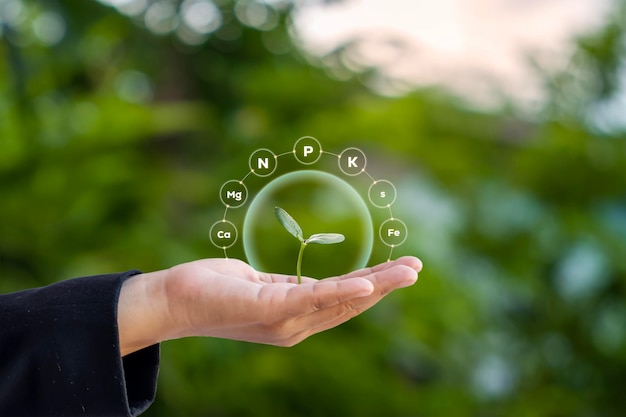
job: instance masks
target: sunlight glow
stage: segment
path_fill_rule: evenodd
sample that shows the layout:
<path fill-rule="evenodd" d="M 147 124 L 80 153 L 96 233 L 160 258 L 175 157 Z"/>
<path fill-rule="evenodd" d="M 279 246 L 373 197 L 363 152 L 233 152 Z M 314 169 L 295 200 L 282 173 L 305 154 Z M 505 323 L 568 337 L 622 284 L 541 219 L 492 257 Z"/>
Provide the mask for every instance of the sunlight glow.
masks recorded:
<path fill-rule="evenodd" d="M 549 2 L 532 0 L 443 0 L 438 2 L 405 0 L 349 0 L 331 5 L 303 3 L 296 10 L 294 16 L 294 31 L 302 48 L 313 56 L 322 56 L 349 42 L 363 42 L 374 46 L 363 48 L 358 60 L 361 67 L 377 66 L 384 77 L 405 82 L 405 86 L 410 89 L 416 86 L 443 85 L 462 96 L 469 97 L 473 102 L 485 104 L 500 97 L 493 92 L 498 90 L 523 102 L 531 103 L 542 99 L 542 87 L 537 76 L 537 67 L 548 72 L 565 67 L 572 52 L 572 39 L 599 27 L 612 7 L 612 0 L 554 0 Z M 385 44 L 384 40 L 405 44 L 394 59 L 380 63 L 380 58 L 389 52 L 379 49 Z M 387 92 L 402 94 L 403 90 Z"/>

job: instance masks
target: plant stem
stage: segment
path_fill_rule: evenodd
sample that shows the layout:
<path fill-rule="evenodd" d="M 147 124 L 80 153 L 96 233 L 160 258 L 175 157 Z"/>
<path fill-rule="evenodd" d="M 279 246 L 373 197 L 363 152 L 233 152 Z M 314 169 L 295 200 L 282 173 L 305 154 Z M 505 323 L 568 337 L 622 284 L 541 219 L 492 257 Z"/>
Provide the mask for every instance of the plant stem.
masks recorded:
<path fill-rule="evenodd" d="M 303 253 L 305 246 L 306 248 L 306 242 L 305 244 L 303 240 L 301 243 L 297 263 L 297 274 L 298 284 L 301 284 L 301 268 Z"/>

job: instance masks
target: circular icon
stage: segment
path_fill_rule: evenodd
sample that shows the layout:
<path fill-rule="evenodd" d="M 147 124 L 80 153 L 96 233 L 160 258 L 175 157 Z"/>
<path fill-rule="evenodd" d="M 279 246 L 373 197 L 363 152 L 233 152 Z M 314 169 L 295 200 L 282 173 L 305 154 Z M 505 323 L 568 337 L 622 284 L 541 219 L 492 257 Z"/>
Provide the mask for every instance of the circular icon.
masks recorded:
<path fill-rule="evenodd" d="M 248 195 L 248 191 L 246 187 L 242 181 L 236 180 L 231 180 L 225 183 L 224 183 L 220 190 L 220 198 L 224 205 L 228 207 L 235 208 L 239 207 L 245 203 L 247 199 Z"/>
<path fill-rule="evenodd" d="M 407 236 L 407 227 L 401 220 L 391 218 L 382 223 L 379 232 L 380 238 L 386 246 L 395 247 L 401 245 L 406 240 Z"/>
<path fill-rule="evenodd" d="M 355 176 L 365 171 L 366 165 L 366 157 L 364 153 L 357 148 L 349 148 L 344 150 L 339 157 L 339 166 L 342 171 L 347 175 L 351 176 Z"/>
<path fill-rule="evenodd" d="M 395 202 L 396 196 L 396 190 L 394 185 L 390 182 L 386 180 L 378 180 L 373 183 L 370 187 L 368 193 L 370 201 L 375 207 L 382 208 L 389 207 Z"/>
<path fill-rule="evenodd" d="M 222 220 L 217 222 L 211 227 L 210 232 L 210 238 L 212 243 L 219 248 L 226 249 L 234 245 L 237 239 L 238 233 L 236 228 L 234 224 L 226 220 Z"/>
<path fill-rule="evenodd" d="M 275 170 L 277 166 L 277 159 L 275 154 L 271 151 L 267 149 L 263 148 L 257 150 L 250 156 L 249 161 L 249 166 L 251 171 L 256 175 L 260 177 L 266 177 L 272 174 Z"/>
<path fill-rule="evenodd" d="M 310 136 L 306 136 L 299 139 L 295 144 L 293 150 L 294 155 L 297 160 L 303 164 L 308 165 L 312 164 L 318 161 L 322 153 L 322 149 L 321 145 L 318 140 Z"/>

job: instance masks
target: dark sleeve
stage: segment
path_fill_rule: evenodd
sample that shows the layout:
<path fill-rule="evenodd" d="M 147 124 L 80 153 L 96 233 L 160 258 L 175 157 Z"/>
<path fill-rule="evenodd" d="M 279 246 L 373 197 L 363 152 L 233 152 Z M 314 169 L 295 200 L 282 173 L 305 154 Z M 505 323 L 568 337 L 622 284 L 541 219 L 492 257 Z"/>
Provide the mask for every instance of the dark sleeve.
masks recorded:
<path fill-rule="evenodd" d="M 120 288 L 124 280 L 140 272 L 131 271 L 125 273 L 79 278 L 60 282 L 49 286 L 0 296 L 0 416 L 135 416 L 144 411 L 154 400 L 159 363 L 159 346 L 155 345 L 121 358 L 117 324 L 117 306 Z"/>

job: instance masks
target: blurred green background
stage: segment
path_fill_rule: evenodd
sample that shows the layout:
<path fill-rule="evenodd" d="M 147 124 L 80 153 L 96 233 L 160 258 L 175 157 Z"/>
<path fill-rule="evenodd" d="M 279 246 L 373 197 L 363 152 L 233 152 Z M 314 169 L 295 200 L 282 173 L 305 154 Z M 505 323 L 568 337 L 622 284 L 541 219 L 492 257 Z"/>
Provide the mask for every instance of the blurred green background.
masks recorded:
<path fill-rule="evenodd" d="M 468 104 L 442 89 L 425 87 L 397 97 L 378 95 L 367 87 L 369 79 L 381 75 L 372 67 L 339 81 L 293 41 L 290 19 L 294 5 L 288 1 L 60 1 L 0 0 L 0 292 L 9 292 L 79 276 L 138 268 L 147 272 L 198 258 L 223 256 L 210 242 L 209 229 L 225 212 L 218 195 L 222 183 L 245 175 L 250 154 L 260 148 L 288 152 L 301 135 L 318 137 L 324 149 L 335 153 L 356 145 L 368 155 L 368 172 L 393 182 L 399 191 L 393 214 L 408 224 L 409 238 L 393 255 L 417 254 L 426 265 L 417 286 L 397 292 L 355 320 L 288 349 L 212 339 L 189 339 L 164 343 L 157 399 L 146 416 L 622 416 L 626 403 L 626 130 L 590 122 L 589 112 L 614 97 L 622 87 L 626 57 L 625 10 L 619 2 L 601 29 L 571 41 L 575 51 L 566 71 L 545 75 L 546 102 L 531 116 L 511 102 L 488 111 Z M 388 248 L 375 243 L 371 263 L 386 260 Z M 295 260 L 286 234 L 282 256 L 289 267 Z M 228 213 L 239 226 L 246 206 Z M 327 261 L 347 255 L 340 244 Z M 333 52 L 339 59 L 351 45 Z"/>

